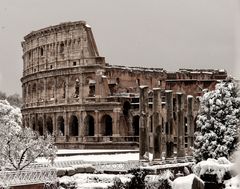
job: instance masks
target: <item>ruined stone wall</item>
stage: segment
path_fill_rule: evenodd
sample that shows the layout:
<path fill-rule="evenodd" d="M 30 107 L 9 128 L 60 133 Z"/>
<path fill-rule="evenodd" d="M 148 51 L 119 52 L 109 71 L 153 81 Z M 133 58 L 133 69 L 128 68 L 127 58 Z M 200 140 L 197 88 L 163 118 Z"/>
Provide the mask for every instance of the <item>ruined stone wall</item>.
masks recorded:
<path fill-rule="evenodd" d="M 136 147 L 138 140 L 140 123 L 139 100 L 139 87 L 143 85 L 148 86 L 148 117 L 147 119 L 149 135 L 149 147 L 153 148 L 154 124 L 154 118 L 152 110 L 153 106 L 153 88 L 157 87 L 161 89 L 161 111 L 158 113 L 162 116 L 160 120 L 164 134 L 162 147 L 166 152 L 166 148 L 170 148 L 171 154 L 168 155 L 172 157 L 173 149 L 177 144 L 177 139 L 176 92 L 182 92 L 184 96 L 183 121 L 187 122 L 186 117 L 190 117 L 194 120 L 196 116 L 198 108 L 197 96 L 201 95 L 204 88 L 213 89 L 218 79 L 225 79 L 227 75 L 225 71 L 219 70 L 189 70 L 184 69 L 171 73 L 159 68 L 147 68 L 116 66 L 110 65 L 105 63 L 105 58 L 100 56 L 90 27 L 83 21 L 77 22 L 70 22 L 48 27 L 37 31 L 32 32 L 25 37 L 22 43 L 23 51 L 23 77 L 21 78 L 24 104 L 22 109 L 23 119 L 23 125 L 38 131 L 42 136 L 46 131 L 56 136 L 56 143 L 61 146 L 68 147 L 79 147 L 94 146 L 111 143 L 113 147 L 119 144 L 127 143 L 130 146 Z M 193 115 L 187 115 L 187 95 L 192 95 L 194 103 L 193 110 Z M 166 94 L 171 89 L 171 97 L 168 98 Z M 184 143 L 188 144 L 187 139 Z"/>

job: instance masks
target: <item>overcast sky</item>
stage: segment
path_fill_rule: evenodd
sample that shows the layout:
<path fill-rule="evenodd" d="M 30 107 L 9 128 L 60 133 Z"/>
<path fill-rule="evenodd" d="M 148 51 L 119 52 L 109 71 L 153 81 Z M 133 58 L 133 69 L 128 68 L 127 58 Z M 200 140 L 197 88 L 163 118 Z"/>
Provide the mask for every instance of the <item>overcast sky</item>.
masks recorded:
<path fill-rule="evenodd" d="M 240 30 L 238 26 L 240 22 L 239 7 L 237 0 L 0 0 L 0 90 L 11 94 L 16 92 L 21 94 L 21 86 L 20 79 L 22 75 L 22 55 L 21 42 L 26 34 L 34 30 L 68 21 L 85 20 L 92 28 L 97 45 L 101 56 L 105 56 L 108 63 L 118 65 L 140 66 L 151 67 L 160 67 L 172 71 L 182 68 L 204 68 L 225 69 L 232 75 L 237 75 L 238 60 L 240 48 L 236 41 L 240 41 L 240 37 L 236 37 Z"/>

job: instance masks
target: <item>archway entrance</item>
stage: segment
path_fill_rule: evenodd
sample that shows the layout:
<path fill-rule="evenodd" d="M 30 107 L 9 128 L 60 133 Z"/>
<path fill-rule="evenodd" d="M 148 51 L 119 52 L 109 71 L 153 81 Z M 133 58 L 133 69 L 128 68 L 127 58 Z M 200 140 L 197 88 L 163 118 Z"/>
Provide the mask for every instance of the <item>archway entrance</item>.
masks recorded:
<path fill-rule="evenodd" d="M 104 115 L 102 118 L 101 124 L 102 122 L 102 128 L 103 132 L 102 132 L 104 136 L 111 136 L 112 134 L 112 120 L 111 116 L 107 115 Z"/>
<path fill-rule="evenodd" d="M 72 115 L 70 119 L 70 126 L 69 130 L 70 128 L 69 132 L 70 136 L 78 136 L 79 134 L 78 123 L 79 125 L 78 121 L 78 118 L 74 115 Z"/>
<path fill-rule="evenodd" d="M 64 126 L 65 128 L 64 121 L 64 120 L 62 116 L 59 116 L 57 120 L 58 135 L 60 136 L 64 136 L 65 134 L 65 129 Z"/>
<path fill-rule="evenodd" d="M 47 117 L 46 124 L 47 128 L 46 126 L 48 133 L 50 133 L 52 136 L 53 132 L 53 122 L 51 117 L 49 117 L 51 116 Z"/>
<path fill-rule="evenodd" d="M 134 116 L 133 119 L 132 125 L 133 129 L 133 132 L 134 136 L 139 136 L 139 121 L 140 117 L 137 115 L 138 116 Z"/>
<path fill-rule="evenodd" d="M 94 120 L 93 116 L 89 115 L 87 115 L 85 119 L 85 135 L 88 136 L 94 136 Z"/>
<path fill-rule="evenodd" d="M 42 137 L 43 133 L 43 118 L 40 117 L 38 120 L 38 127 L 39 135 L 41 135 Z"/>

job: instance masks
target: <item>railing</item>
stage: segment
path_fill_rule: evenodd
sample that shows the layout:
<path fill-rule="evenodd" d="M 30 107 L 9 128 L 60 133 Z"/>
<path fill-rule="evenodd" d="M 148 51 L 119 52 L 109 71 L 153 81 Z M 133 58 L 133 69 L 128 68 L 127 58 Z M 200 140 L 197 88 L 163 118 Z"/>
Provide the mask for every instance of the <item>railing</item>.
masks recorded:
<path fill-rule="evenodd" d="M 2 187 L 6 188 L 10 186 L 28 185 L 33 184 L 55 183 L 58 181 L 57 178 L 56 169 L 50 168 L 40 168 L 38 169 L 30 169 L 19 171 L 0 171 L 0 187 Z"/>
<path fill-rule="evenodd" d="M 95 167 L 95 169 L 98 171 L 109 170 L 125 171 L 129 170 L 133 168 L 139 168 L 141 164 L 141 162 L 139 161 L 125 161 L 121 162 L 109 161 L 98 161 L 100 162 L 92 161 L 75 160 L 72 160 L 68 161 L 62 161 L 54 162 L 52 166 L 52 167 L 57 168 L 61 168 L 70 167 L 76 165 L 90 164 Z"/>

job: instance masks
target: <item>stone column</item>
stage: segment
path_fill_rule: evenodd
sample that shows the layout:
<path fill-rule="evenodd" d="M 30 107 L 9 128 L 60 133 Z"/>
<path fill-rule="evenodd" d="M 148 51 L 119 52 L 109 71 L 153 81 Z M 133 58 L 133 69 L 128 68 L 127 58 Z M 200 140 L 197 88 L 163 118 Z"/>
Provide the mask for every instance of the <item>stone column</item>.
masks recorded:
<path fill-rule="evenodd" d="M 95 125 L 94 130 L 94 136 L 97 137 L 101 136 L 100 129 L 99 115 L 99 111 L 97 110 L 95 110 L 95 123 L 94 127 Z"/>
<path fill-rule="evenodd" d="M 68 113 L 66 112 L 65 111 L 63 115 L 64 119 L 64 129 L 65 133 L 64 133 L 66 137 L 66 142 L 68 142 L 69 134 L 69 122 Z"/>
<path fill-rule="evenodd" d="M 142 160 L 146 159 L 147 158 L 144 158 L 145 153 L 147 156 L 149 153 L 149 139 L 147 126 L 148 108 L 148 87 L 146 86 L 140 86 L 140 103 L 139 105 L 140 117 L 139 130 L 140 128 L 139 135 L 140 133 L 139 140 L 139 159 Z"/>
<path fill-rule="evenodd" d="M 57 96 L 57 79 L 58 78 L 54 77 L 54 87 L 53 85 L 54 89 L 54 103 L 56 104 L 58 99 Z"/>
<path fill-rule="evenodd" d="M 177 142 L 177 157 L 184 157 L 185 155 L 185 134 L 184 129 L 185 131 L 184 120 L 184 95 L 181 93 L 176 93 L 177 107 L 177 133 L 178 137 Z"/>
<path fill-rule="evenodd" d="M 161 89 L 159 88 L 154 88 L 153 91 L 153 160 L 160 160 L 161 158 L 162 149 L 161 148 L 162 134 L 161 121 L 160 123 L 161 117 L 160 119 L 161 105 L 161 95 L 160 97 Z"/>
<path fill-rule="evenodd" d="M 53 135 L 56 137 L 58 134 L 57 122 L 56 113 L 54 113 L 53 116 Z"/>
<path fill-rule="evenodd" d="M 47 115 L 43 114 L 43 133 L 45 136 L 46 132 L 46 116 Z"/>
<path fill-rule="evenodd" d="M 69 101 L 69 78 L 70 77 L 66 76 L 66 82 L 65 95 L 65 103 L 67 104 Z"/>
<path fill-rule="evenodd" d="M 173 142 L 171 137 L 173 126 L 173 97 L 172 90 L 167 90 L 165 91 L 166 105 L 166 123 L 165 121 L 166 125 L 164 126 L 168 128 L 165 128 L 166 136 L 166 146 L 167 144 L 166 149 L 166 157 L 168 158 L 172 158 L 173 156 L 173 150 L 174 152 L 173 146 Z"/>
<path fill-rule="evenodd" d="M 119 132 L 120 127 L 119 129 L 120 121 L 120 116 L 121 108 L 114 108 L 113 111 L 113 137 L 116 136 L 120 136 L 120 130 Z"/>
<path fill-rule="evenodd" d="M 189 95 L 187 97 L 187 118 L 188 134 L 188 155 L 192 155 L 192 152 L 191 147 L 193 147 L 194 143 L 194 126 L 193 109 L 193 96 Z"/>
<path fill-rule="evenodd" d="M 47 78 L 44 78 L 44 101 L 46 104 L 47 98 Z"/>

